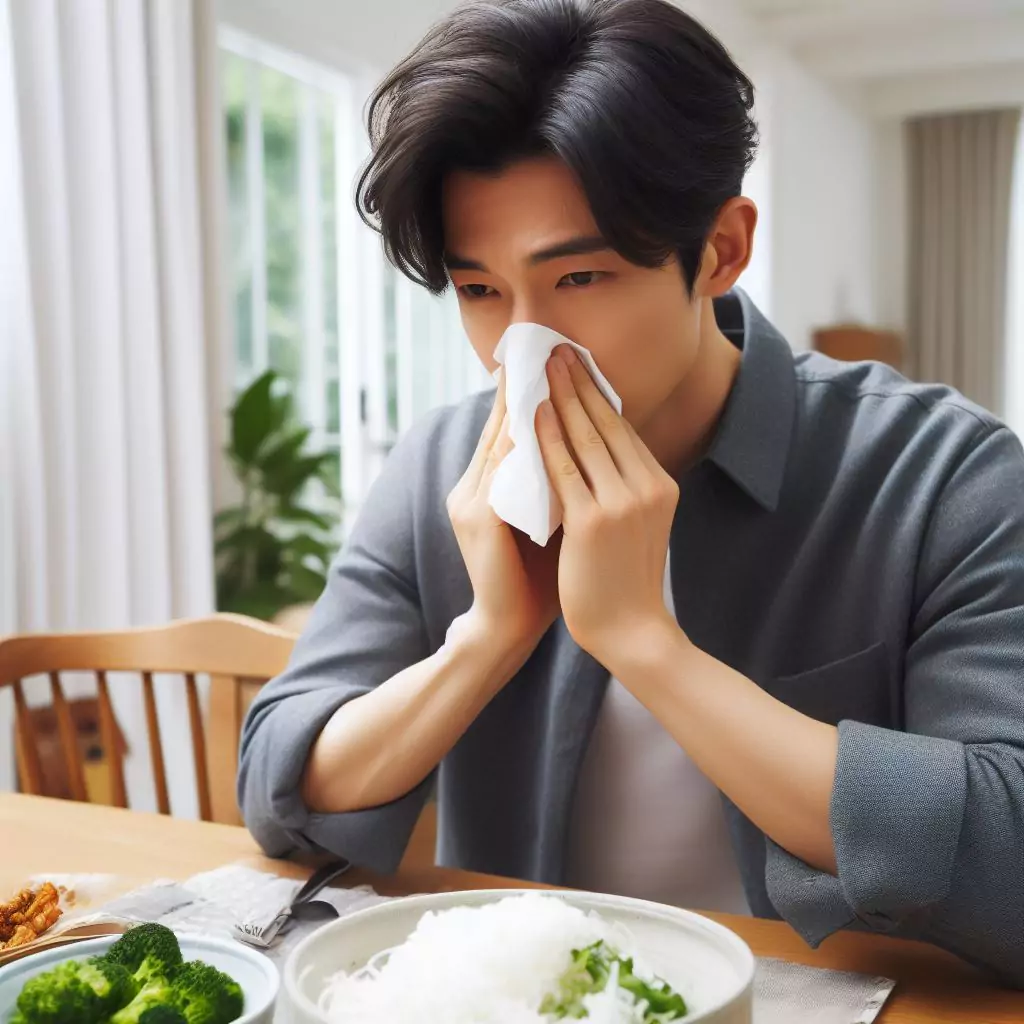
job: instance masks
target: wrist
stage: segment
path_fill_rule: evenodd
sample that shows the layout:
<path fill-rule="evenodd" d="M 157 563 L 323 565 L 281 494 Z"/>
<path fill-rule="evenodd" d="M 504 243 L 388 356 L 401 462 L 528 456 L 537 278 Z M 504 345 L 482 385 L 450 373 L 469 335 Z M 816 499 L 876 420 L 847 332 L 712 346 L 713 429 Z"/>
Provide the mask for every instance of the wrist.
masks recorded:
<path fill-rule="evenodd" d="M 595 655 L 613 676 L 625 684 L 627 680 L 653 678 L 666 665 L 678 666 L 681 661 L 691 656 L 695 650 L 692 643 L 675 620 L 666 611 L 665 615 L 654 616 L 622 632 L 609 637 L 603 651 Z"/>
<path fill-rule="evenodd" d="M 479 664 L 487 670 L 489 675 L 508 676 L 502 680 L 502 684 L 518 671 L 536 646 L 536 641 L 526 641 L 513 630 L 488 618 L 475 606 L 454 620 L 448 630 L 442 650 L 453 656 L 466 658 Z"/>

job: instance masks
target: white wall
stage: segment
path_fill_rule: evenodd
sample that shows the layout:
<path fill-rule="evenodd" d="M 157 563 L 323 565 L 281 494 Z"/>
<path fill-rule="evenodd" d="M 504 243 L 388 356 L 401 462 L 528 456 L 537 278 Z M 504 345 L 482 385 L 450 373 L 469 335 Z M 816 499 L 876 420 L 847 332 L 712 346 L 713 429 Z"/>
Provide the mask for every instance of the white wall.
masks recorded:
<path fill-rule="evenodd" d="M 847 321 L 874 323 L 878 314 L 875 282 L 876 166 L 879 143 L 876 126 L 849 100 L 838 95 L 783 53 L 773 59 L 763 87 L 768 94 L 769 116 L 767 131 L 771 146 L 773 239 L 772 243 L 773 319 L 795 348 L 808 348 L 814 328 Z"/>
<path fill-rule="evenodd" d="M 435 20 L 456 5 L 456 0 L 216 0 L 219 21 L 312 59 L 349 71 L 366 70 L 386 71 L 411 49 Z"/>

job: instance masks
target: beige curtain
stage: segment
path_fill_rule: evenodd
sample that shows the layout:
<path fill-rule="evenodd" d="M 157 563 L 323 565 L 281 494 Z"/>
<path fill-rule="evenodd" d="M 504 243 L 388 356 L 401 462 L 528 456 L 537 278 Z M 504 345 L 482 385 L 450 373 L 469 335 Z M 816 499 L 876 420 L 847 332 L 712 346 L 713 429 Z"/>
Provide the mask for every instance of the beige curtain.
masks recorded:
<path fill-rule="evenodd" d="M 918 380 L 940 382 L 956 387 L 969 398 L 996 413 L 1002 413 L 1008 254 L 1012 183 L 1020 110 L 994 110 L 915 119 L 907 123 L 910 219 L 909 254 L 909 374 Z"/>

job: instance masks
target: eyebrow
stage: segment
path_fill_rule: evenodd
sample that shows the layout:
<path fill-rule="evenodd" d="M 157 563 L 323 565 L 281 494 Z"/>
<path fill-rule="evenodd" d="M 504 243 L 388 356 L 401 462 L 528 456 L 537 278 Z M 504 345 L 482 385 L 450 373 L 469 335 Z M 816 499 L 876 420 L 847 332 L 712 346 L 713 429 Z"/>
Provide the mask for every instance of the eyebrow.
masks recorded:
<path fill-rule="evenodd" d="M 607 251 L 611 248 L 606 239 L 600 236 L 579 236 L 530 254 L 529 263 L 535 265 L 561 258 Z M 487 267 L 482 262 L 465 258 L 448 251 L 443 258 L 448 270 L 473 270 L 487 273 Z"/>

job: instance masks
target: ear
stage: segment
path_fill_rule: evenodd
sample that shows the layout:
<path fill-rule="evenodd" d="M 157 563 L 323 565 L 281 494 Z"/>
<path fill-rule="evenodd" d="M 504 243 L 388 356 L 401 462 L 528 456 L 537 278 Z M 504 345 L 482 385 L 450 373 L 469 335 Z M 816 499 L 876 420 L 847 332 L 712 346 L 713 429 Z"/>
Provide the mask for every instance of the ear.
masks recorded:
<path fill-rule="evenodd" d="M 703 297 L 714 298 L 729 292 L 748 265 L 752 256 L 754 235 L 758 216 L 757 209 L 753 201 L 745 197 L 736 197 L 727 201 L 720 210 L 713 224 L 704 247 L 701 266 L 695 284 L 695 293 Z"/>

